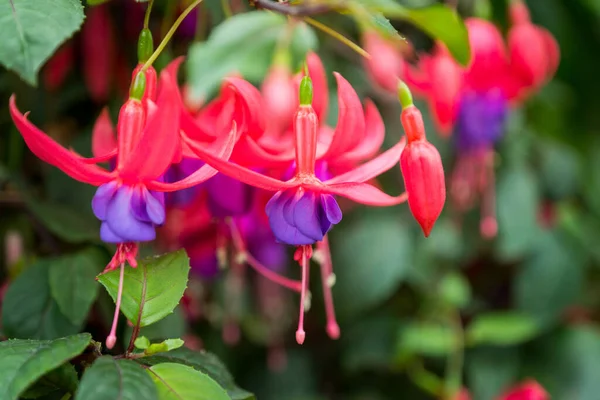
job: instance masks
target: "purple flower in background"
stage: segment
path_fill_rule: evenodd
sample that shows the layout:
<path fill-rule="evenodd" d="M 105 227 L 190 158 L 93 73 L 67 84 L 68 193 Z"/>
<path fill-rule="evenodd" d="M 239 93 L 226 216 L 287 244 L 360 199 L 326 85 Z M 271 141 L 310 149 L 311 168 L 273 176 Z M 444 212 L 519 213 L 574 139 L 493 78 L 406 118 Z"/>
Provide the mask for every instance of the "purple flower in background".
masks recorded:
<path fill-rule="evenodd" d="M 499 91 L 492 90 L 487 92 L 468 92 L 463 95 L 461 99 L 458 111 L 458 118 L 455 127 L 455 135 L 458 148 L 463 151 L 468 151 L 493 147 L 503 134 L 508 113 L 508 102 L 505 96 Z"/>
<path fill-rule="evenodd" d="M 218 174 L 210 179 L 204 184 L 208 194 L 208 206 L 211 213 L 214 217 L 223 218 L 233 216 L 238 216 L 243 215 L 249 212 L 253 203 L 255 189 L 249 185 L 222 174 Z"/>

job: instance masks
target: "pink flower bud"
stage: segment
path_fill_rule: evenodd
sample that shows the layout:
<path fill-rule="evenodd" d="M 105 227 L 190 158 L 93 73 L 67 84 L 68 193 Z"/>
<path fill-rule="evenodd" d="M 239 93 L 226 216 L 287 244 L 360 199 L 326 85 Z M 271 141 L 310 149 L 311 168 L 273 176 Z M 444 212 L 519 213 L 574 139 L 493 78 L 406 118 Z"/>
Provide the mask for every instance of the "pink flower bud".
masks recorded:
<path fill-rule="evenodd" d="M 499 400 L 547 400 L 550 398 L 548 394 L 541 385 L 534 380 L 529 380 L 519 386 L 515 387 L 510 391 L 499 398 Z"/>
<path fill-rule="evenodd" d="M 414 217 L 421 226 L 427 238 L 443 208 L 446 196 L 446 192 L 443 167 L 440 155 L 436 148 L 426 140 L 421 113 L 415 106 L 409 106 L 403 110 L 401 120 L 409 141 L 401 155 L 400 164 L 404 180 L 410 209 Z"/>
<path fill-rule="evenodd" d="M 262 85 L 261 91 L 263 96 L 268 123 L 268 128 L 276 132 L 281 132 L 290 127 L 291 127 L 293 117 L 298 103 L 296 88 L 291 73 L 288 68 L 278 65 L 273 65 Z"/>
<path fill-rule="evenodd" d="M 560 53 L 558 45 L 553 36 L 545 29 L 528 22 L 528 20 L 522 21 L 513 26 L 510 31 L 508 37 L 508 45 L 510 57 L 511 69 L 522 81 L 524 85 L 534 88 L 538 87 L 554 75 L 558 66 L 560 57 Z"/>
<path fill-rule="evenodd" d="M 365 67 L 368 74 L 373 81 L 382 88 L 390 92 L 395 93 L 398 82 L 398 78 L 404 75 L 405 64 L 399 49 L 390 42 L 381 37 L 381 35 L 374 31 L 368 31 L 363 36 L 363 45 L 365 50 L 369 53 L 371 57 L 365 61 Z"/>

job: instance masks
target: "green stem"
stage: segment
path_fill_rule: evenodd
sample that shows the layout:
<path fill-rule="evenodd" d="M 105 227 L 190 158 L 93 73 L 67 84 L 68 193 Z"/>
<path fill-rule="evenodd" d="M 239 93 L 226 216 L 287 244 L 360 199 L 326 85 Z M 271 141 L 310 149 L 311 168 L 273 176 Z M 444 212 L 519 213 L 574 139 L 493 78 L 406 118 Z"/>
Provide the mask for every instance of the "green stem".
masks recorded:
<path fill-rule="evenodd" d="M 140 71 L 142 72 L 147 70 L 153 63 L 158 57 L 167 45 L 170 40 L 179 26 L 182 22 L 193 9 L 204 0 L 195 0 L 191 5 L 187 7 L 174 23 L 152 55 L 150 57 L 143 66 Z"/>
<path fill-rule="evenodd" d="M 452 353 L 448 356 L 446 368 L 446 373 L 444 386 L 446 398 L 450 399 L 454 399 L 457 394 L 460 390 L 462 386 L 462 377 L 464 357 L 464 346 L 465 348 L 464 332 L 461 319 L 460 314 L 457 310 L 452 310 L 450 317 L 450 323 L 454 333 L 453 336 L 455 339 L 454 347 Z"/>
<path fill-rule="evenodd" d="M 154 1 L 155 0 L 149 0 L 147 9 L 146 9 L 144 21 L 144 28 L 147 29 L 148 29 L 150 16 Z"/>
<path fill-rule="evenodd" d="M 371 57 L 368 52 L 367 52 L 358 45 L 338 32 L 331 28 L 314 19 L 309 17 L 305 17 L 304 20 L 311 25 L 329 35 L 348 46 L 349 47 L 360 55 L 368 59 L 372 58 Z"/>
<path fill-rule="evenodd" d="M 231 7 L 229 3 L 229 0 L 221 0 L 221 5 L 226 19 L 232 17 L 233 15 L 233 13 Z"/>
<path fill-rule="evenodd" d="M 442 392 L 443 388 L 442 382 L 438 376 L 426 370 L 423 365 L 421 360 L 417 360 L 409 366 L 407 371 L 408 375 L 411 379 L 415 385 L 425 392 L 430 394 L 435 397 L 438 398 Z"/>

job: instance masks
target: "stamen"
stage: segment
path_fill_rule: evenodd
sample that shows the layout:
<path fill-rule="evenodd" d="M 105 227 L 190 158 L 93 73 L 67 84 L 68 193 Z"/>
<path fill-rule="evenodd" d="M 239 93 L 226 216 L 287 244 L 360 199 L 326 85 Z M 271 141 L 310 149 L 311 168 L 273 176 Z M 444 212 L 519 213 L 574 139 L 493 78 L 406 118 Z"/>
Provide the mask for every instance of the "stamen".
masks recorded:
<path fill-rule="evenodd" d="M 248 252 L 246 251 L 246 247 L 242 237 L 238 228 L 234 221 L 230 219 L 227 219 L 227 223 L 230 228 L 232 237 L 236 250 L 238 253 L 239 260 L 244 262 L 251 266 L 253 269 L 266 278 L 280 285 L 296 292 L 300 292 L 302 289 L 302 283 L 282 276 L 271 270 L 265 266 L 256 259 Z"/>
<path fill-rule="evenodd" d="M 498 227 L 496 215 L 496 203 L 495 182 L 494 159 L 494 153 L 492 149 L 486 156 L 485 162 L 486 180 L 482 195 L 481 204 L 481 214 L 480 231 L 483 237 L 490 239 L 497 235 Z"/>
<path fill-rule="evenodd" d="M 302 345 L 304 342 L 306 334 L 305 335 L 304 326 L 305 300 L 307 293 L 307 288 L 309 273 L 308 260 L 306 248 L 310 248 L 310 246 L 301 246 L 302 255 L 301 259 L 302 277 L 302 287 L 301 294 L 299 315 L 298 328 L 296 332 L 296 340 L 298 344 Z"/>
<path fill-rule="evenodd" d="M 335 310 L 333 302 L 333 298 L 331 289 L 335 283 L 335 275 L 333 274 L 331 256 L 327 236 L 325 236 L 323 241 L 319 242 L 317 245 L 319 252 L 322 256 L 322 262 L 320 262 L 320 266 L 324 298 L 327 322 L 326 329 L 328 336 L 333 339 L 338 339 L 340 335 L 340 329 L 336 319 Z"/>
<path fill-rule="evenodd" d="M 106 340 L 106 345 L 108 349 L 112 349 L 116 342 L 116 331 L 120 309 L 120 307 L 122 296 L 123 285 L 125 264 L 122 262 L 120 268 L 120 277 L 114 315 L 111 330 L 109 335 Z"/>

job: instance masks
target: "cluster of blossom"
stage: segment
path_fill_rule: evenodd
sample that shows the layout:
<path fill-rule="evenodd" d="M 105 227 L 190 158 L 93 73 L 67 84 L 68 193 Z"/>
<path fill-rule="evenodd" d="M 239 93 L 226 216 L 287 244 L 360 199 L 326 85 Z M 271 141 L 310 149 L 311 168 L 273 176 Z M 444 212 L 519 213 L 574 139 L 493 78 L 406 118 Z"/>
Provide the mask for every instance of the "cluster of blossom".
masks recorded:
<path fill-rule="evenodd" d="M 454 60 L 442 43 L 436 43 L 433 53 L 420 55 L 418 63 L 414 65 L 405 60 L 400 49 L 374 32 L 368 32 L 364 37 L 364 46 L 369 53 L 382 55 L 367 62 L 367 70 L 374 81 L 384 90 L 395 91 L 395 77 L 403 78 L 414 92 L 428 102 L 439 132 L 445 136 L 453 134 L 457 152 L 457 159 L 450 181 L 450 196 L 457 210 L 464 211 L 473 207 L 477 200 L 481 197 L 481 232 L 484 237 L 494 237 L 497 232 L 495 205 L 494 147 L 504 133 L 510 106 L 517 105 L 542 87 L 554 74 L 558 66 L 560 56 L 557 42 L 547 30 L 532 23 L 526 5 L 520 0 L 514 0 L 510 7 L 510 18 L 512 25 L 508 33 L 506 44 L 499 30 L 491 22 L 478 18 L 467 18 L 466 22 L 472 54 L 472 59 L 468 67 L 463 68 Z"/>
<path fill-rule="evenodd" d="M 200 107 L 188 105 L 177 81 L 178 69 L 184 58 L 175 59 L 159 75 L 147 60 L 152 59 L 152 37 L 147 28 L 140 35 L 138 53 L 139 63 L 132 75 L 129 97 L 121 108 L 115 131 L 107 111 L 102 112 L 93 130 L 93 158 L 86 158 L 61 146 L 37 128 L 17 109 L 15 95 L 10 98 L 10 113 L 15 124 L 31 151 L 42 160 L 60 169 L 72 178 L 99 187 L 91 203 L 94 213 L 101 222 L 100 237 L 104 242 L 117 244 L 117 251 L 105 271 L 121 268 L 121 277 L 126 262 L 135 268 L 139 243 L 156 240 L 156 227 L 166 224 L 166 204 L 194 204 L 189 221 L 183 222 L 183 231 L 195 222 L 202 225 L 190 227 L 194 240 L 186 246 L 192 254 L 192 263 L 201 264 L 231 246 L 235 249 L 237 263 L 247 263 L 268 278 L 301 294 L 296 341 L 304 343 L 304 312 L 310 298 L 308 290 L 309 264 L 316 244 L 322 275 L 329 337 L 337 338 L 340 334 L 334 311 L 331 289 L 334 279 L 327 238 L 328 231 L 343 218 L 335 196 L 342 196 L 355 202 L 372 206 L 392 206 L 408 201 L 411 211 L 427 236 L 441 212 L 445 201 L 444 173 L 439 153 L 426 139 L 421 113 L 413 104 L 409 88 L 400 82 L 398 92 L 403 108 L 401 119 L 406 135 L 394 147 L 379 153 L 386 131 L 376 105 L 367 100 L 363 105 L 351 85 L 339 74 L 335 73 L 338 89 L 338 121 L 335 129 L 324 124 L 328 103 L 327 77 L 317 54 L 308 53 L 304 71 L 294 77 L 284 69 L 274 68 L 266 79 L 261 91 L 239 77 L 226 78 L 216 99 Z M 280 255 L 281 245 L 296 246 L 294 258 L 301 267 L 301 280 L 297 281 L 281 276 L 273 269 L 270 251 Z M 388 195 L 369 182 L 399 164 L 404 178 L 406 193 L 396 196 Z M 224 223 L 214 236 L 203 234 L 211 218 L 221 219 Z M 111 348 L 116 340 L 117 313 L 106 345 Z M 119 310 L 123 283 L 122 277 L 116 301 Z M 108 162 L 110 169 L 99 167 Z"/>

